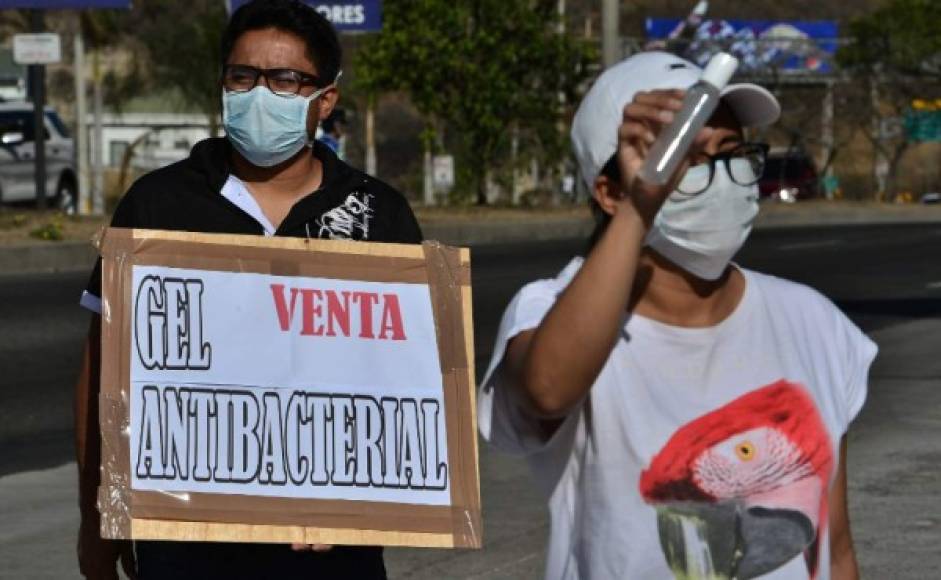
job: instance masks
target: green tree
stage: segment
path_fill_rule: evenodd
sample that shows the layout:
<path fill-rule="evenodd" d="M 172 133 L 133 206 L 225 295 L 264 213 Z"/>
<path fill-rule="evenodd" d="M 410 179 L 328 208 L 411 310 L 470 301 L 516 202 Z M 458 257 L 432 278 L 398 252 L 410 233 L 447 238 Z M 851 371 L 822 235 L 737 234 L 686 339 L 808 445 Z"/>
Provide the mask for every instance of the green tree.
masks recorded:
<path fill-rule="evenodd" d="M 194 108 L 205 114 L 212 134 L 218 134 L 221 103 L 219 86 L 221 35 L 227 20 L 223 3 L 213 0 L 149 0 L 135 3 L 132 10 L 88 10 L 81 13 L 80 26 L 87 44 L 93 51 L 94 78 L 102 85 L 104 103 L 113 110 L 120 111 L 128 101 L 136 97 L 154 93 L 179 99 L 182 106 Z M 138 149 L 157 129 L 143 134 L 129 144 L 121 161 L 119 183 L 123 192 L 129 178 L 131 162 Z M 103 51 L 128 57 L 122 66 L 103 69 L 99 57 Z"/>
<path fill-rule="evenodd" d="M 148 0 L 134 3 L 131 11 L 109 10 L 90 10 L 81 12 L 81 30 L 88 46 L 95 51 L 105 50 L 125 52 L 129 58 L 126 66 L 102 72 L 106 103 L 117 110 L 130 98 L 154 93 L 178 96 L 184 106 L 190 106 L 205 114 L 213 134 L 217 134 L 221 109 L 219 81 L 221 73 L 221 36 L 226 23 L 225 4 L 219 0 Z"/>
<path fill-rule="evenodd" d="M 125 11 L 111 10 L 87 10 L 80 13 L 79 28 L 86 45 L 92 52 L 93 74 L 93 83 L 101 83 L 104 105 L 112 110 L 120 112 L 128 101 L 139 94 L 145 82 L 141 72 L 140 56 L 133 52 L 130 66 L 119 70 L 105 66 L 101 62 L 103 53 L 121 50 L 128 41 L 128 36 L 123 28 L 127 17 Z"/>
<path fill-rule="evenodd" d="M 218 133 L 221 104 L 221 91 L 219 83 L 221 72 L 221 38 L 226 22 L 224 3 L 220 0 L 148 0 L 144 2 L 136 2 L 125 27 L 126 32 L 145 52 L 149 76 L 142 84 L 142 89 L 161 92 L 174 90 L 181 96 L 185 104 L 193 106 L 206 115 L 212 134 Z"/>
<path fill-rule="evenodd" d="M 941 4 L 934 0 L 892 0 L 880 8 L 867 15 L 851 20 L 849 32 L 853 42 L 842 49 L 838 56 L 840 63 L 856 71 L 873 72 L 901 79 L 929 79 L 941 82 Z"/>
<path fill-rule="evenodd" d="M 428 122 L 426 141 L 443 126 L 458 145 L 460 162 L 466 167 L 478 204 L 486 204 L 486 183 L 493 173 L 506 167 L 514 126 L 526 150 L 538 151 L 548 164 L 560 160 L 566 148 L 558 127 L 565 113 L 558 102 L 560 92 L 572 103 L 587 74 L 587 66 L 594 54 L 586 44 L 558 32 L 555 0 L 414 0 L 386 4 L 383 31 L 363 44 L 356 55 L 355 66 L 360 87 L 373 96 L 383 91 L 404 91 Z"/>
<path fill-rule="evenodd" d="M 878 129 L 868 134 L 881 157 L 887 161 L 887 170 L 881 190 L 890 197 L 895 196 L 895 186 L 898 167 L 910 144 L 900 125 L 900 119 L 910 107 L 913 100 L 937 94 L 941 77 L 941 4 L 935 0 L 892 0 L 878 9 L 851 21 L 849 31 L 852 42 L 840 50 L 837 56 L 839 64 L 859 78 L 868 82 L 872 88 L 870 107 L 872 123 L 878 125 Z M 893 130 L 883 131 L 887 126 Z"/>

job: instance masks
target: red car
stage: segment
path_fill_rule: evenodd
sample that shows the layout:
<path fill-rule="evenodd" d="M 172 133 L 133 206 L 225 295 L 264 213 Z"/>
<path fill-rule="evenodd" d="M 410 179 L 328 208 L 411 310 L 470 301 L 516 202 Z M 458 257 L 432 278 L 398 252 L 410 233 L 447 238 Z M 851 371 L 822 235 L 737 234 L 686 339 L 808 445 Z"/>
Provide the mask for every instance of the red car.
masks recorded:
<path fill-rule="evenodd" d="M 818 172 L 813 161 L 806 153 L 794 151 L 772 151 L 768 155 L 765 167 L 759 182 L 760 198 L 789 203 L 818 197 L 820 193 L 820 181 Z"/>

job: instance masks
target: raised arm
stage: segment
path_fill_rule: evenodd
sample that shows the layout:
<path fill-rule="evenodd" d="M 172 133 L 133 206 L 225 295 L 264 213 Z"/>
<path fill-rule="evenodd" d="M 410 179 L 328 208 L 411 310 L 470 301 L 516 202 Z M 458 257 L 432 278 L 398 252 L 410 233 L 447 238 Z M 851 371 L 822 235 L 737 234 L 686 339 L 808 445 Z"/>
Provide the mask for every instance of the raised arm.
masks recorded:
<path fill-rule="evenodd" d="M 504 361 L 506 370 L 520 389 L 527 407 L 539 417 L 548 419 L 564 417 L 585 397 L 604 365 L 617 339 L 626 314 L 637 274 L 640 254 L 647 231 L 665 199 L 690 165 L 686 161 L 668 185 L 657 189 L 637 180 L 638 172 L 661 126 L 672 121 L 673 113 L 681 108 L 683 91 L 655 91 L 640 94 L 624 110 L 623 122 L 618 130 L 617 162 L 620 175 L 618 182 L 603 174 L 596 180 L 594 197 L 611 219 L 607 230 L 588 256 L 579 272 L 537 328 L 520 334 L 510 342 Z M 707 127 L 697 138 L 689 157 L 696 155 L 713 132 Z"/>

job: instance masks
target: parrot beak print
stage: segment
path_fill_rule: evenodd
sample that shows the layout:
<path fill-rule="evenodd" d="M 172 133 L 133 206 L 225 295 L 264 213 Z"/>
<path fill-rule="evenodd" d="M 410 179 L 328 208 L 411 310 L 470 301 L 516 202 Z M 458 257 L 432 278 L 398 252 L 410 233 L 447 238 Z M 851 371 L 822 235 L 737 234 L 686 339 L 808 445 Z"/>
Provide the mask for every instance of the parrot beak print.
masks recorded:
<path fill-rule="evenodd" d="M 640 490 L 645 501 L 656 509 L 660 542 L 666 561 L 678 580 L 747 580 L 774 571 L 803 554 L 810 578 L 816 578 L 819 542 L 827 523 L 828 484 L 833 466 L 833 451 L 828 433 L 811 398 L 798 384 L 780 381 L 747 394 L 679 428 L 641 474 Z"/>

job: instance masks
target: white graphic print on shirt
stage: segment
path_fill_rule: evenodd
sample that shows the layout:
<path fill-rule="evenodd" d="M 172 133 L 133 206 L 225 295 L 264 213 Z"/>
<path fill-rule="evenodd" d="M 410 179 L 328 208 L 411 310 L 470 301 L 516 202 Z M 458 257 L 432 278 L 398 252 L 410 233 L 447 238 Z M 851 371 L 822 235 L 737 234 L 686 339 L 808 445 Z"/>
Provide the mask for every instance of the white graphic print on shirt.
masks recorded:
<path fill-rule="evenodd" d="M 369 227 L 373 212 L 370 204 L 373 198 L 371 194 L 359 192 L 352 192 L 346 199 L 343 204 L 332 209 L 325 213 L 315 222 L 319 229 L 319 237 L 333 239 L 348 239 L 367 240 L 369 236 Z"/>

